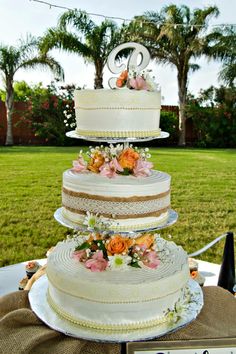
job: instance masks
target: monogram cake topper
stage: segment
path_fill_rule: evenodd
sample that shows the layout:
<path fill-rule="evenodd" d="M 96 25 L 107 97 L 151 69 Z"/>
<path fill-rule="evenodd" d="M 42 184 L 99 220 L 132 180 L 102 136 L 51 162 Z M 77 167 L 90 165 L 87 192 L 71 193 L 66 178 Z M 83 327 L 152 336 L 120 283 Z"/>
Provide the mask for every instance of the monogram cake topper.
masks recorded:
<path fill-rule="evenodd" d="M 145 69 L 148 65 L 150 61 L 150 54 L 146 47 L 138 43 L 132 42 L 128 42 L 120 45 L 113 49 L 109 56 L 108 55 L 107 65 L 110 71 L 114 74 L 120 74 L 126 71 L 133 71 L 138 73 Z M 129 57 L 128 61 L 127 66 L 123 63 L 119 65 L 116 60 L 117 54 L 127 48 L 133 49 Z M 111 77 L 108 82 L 111 89 L 117 88 L 117 77 Z M 138 63 L 139 55 L 141 55 L 141 61 Z"/>

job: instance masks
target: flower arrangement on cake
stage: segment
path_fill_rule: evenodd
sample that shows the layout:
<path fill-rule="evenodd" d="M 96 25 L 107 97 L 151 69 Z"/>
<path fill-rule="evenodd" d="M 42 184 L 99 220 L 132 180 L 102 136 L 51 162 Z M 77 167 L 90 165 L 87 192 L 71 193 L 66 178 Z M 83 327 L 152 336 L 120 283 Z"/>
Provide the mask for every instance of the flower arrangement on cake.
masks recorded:
<path fill-rule="evenodd" d="M 72 170 L 79 173 L 84 172 L 93 172 L 109 178 L 113 178 L 120 174 L 123 175 L 132 175 L 136 177 L 145 177 L 150 175 L 153 164 L 146 160 L 151 157 L 148 148 L 143 149 L 139 149 L 131 146 L 126 148 L 121 144 L 114 146 L 112 145 L 105 147 L 101 145 L 94 148 L 90 147 L 87 153 L 89 160 L 88 162 L 84 159 L 83 154 L 83 150 L 81 150 L 79 154 L 78 159 L 73 161 L 73 166 Z"/>
<path fill-rule="evenodd" d="M 192 298 L 191 299 L 191 294 L 189 289 L 188 287 L 184 287 L 181 292 L 180 298 L 178 300 L 174 305 L 172 308 L 168 308 L 166 312 L 163 314 L 166 316 L 167 320 L 170 324 L 177 323 L 181 318 L 185 316 L 186 311 L 189 309 L 190 305 L 190 303 L 193 308 L 194 306 L 194 302 Z"/>
<path fill-rule="evenodd" d="M 158 84 L 156 83 L 155 82 L 155 77 L 151 77 L 150 74 L 151 70 L 138 72 L 139 71 L 133 70 L 124 70 L 117 79 L 116 82 L 116 86 L 119 88 L 127 87 L 127 88 L 136 90 L 157 91 L 160 89 Z"/>
<path fill-rule="evenodd" d="M 72 255 L 73 258 L 83 264 L 85 267 L 93 272 L 101 272 L 107 270 L 124 270 L 130 267 L 156 269 L 168 254 L 166 253 L 165 244 L 166 241 L 159 237 L 161 235 L 147 233 L 141 234 L 134 238 L 130 238 L 120 234 L 114 234 L 112 235 L 100 233 L 88 233 L 90 234 L 76 237 L 77 245 Z"/>

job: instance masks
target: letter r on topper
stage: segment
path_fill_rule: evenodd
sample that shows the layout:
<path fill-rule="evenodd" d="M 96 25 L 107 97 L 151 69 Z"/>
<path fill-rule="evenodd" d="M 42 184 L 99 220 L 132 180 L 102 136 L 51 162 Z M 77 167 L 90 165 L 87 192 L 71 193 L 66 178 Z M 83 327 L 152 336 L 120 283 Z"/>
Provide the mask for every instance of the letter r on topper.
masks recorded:
<path fill-rule="evenodd" d="M 117 63 L 116 58 L 118 53 L 123 50 L 127 48 L 129 48 L 133 49 L 128 60 L 127 67 L 128 70 L 133 70 L 137 72 L 139 72 L 145 69 L 148 65 L 150 61 L 150 54 L 146 47 L 138 43 L 132 42 L 129 42 L 121 44 L 112 50 L 108 57 L 107 64 L 109 70 L 114 74 L 119 74 L 126 69 L 126 65 L 124 63 L 119 65 Z M 112 88 L 117 88 L 116 83 L 117 78 L 115 77 L 111 77 L 108 82 L 111 89 Z M 138 56 L 141 55 L 141 60 L 139 64 L 138 63 Z"/>

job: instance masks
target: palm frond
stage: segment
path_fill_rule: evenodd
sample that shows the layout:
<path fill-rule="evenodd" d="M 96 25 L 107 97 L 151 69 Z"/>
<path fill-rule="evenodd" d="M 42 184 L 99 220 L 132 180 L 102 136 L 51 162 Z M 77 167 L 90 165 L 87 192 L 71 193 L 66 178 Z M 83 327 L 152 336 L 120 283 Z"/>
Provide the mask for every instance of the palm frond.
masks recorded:
<path fill-rule="evenodd" d="M 21 38 L 18 40 L 18 44 L 17 46 L 21 52 L 22 54 L 22 56 L 26 57 L 32 55 L 32 51 L 33 52 L 39 49 L 38 48 L 39 38 L 37 38 L 33 36 L 30 34 L 26 34 L 26 38 Z"/>
<path fill-rule="evenodd" d="M 30 59 L 26 61 L 25 61 L 19 65 L 18 69 L 29 69 L 27 68 L 33 69 L 38 66 L 39 67 L 42 69 L 46 70 L 50 69 L 56 76 L 58 79 L 63 80 L 64 80 L 64 72 L 60 64 L 52 57 L 44 55 L 44 56 L 33 57 Z"/>
<path fill-rule="evenodd" d="M 193 12 L 193 16 L 191 21 L 191 25 L 202 26 L 198 28 L 201 30 L 199 31 L 205 31 L 211 18 L 214 17 L 214 18 L 218 17 L 219 13 L 219 9 L 215 6 L 209 6 L 209 7 L 202 9 L 195 9 Z"/>
<path fill-rule="evenodd" d="M 194 72 L 200 69 L 200 66 L 198 64 L 194 63 L 189 63 L 189 69 L 193 72 Z"/>
<path fill-rule="evenodd" d="M 40 49 L 43 54 L 47 53 L 49 50 L 53 48 L 63 50 L 69 52 L 78 53 L 83 55 L 84 57 L 89 58 L 91 57 L 91 49 L 85 44 L 81 42 L 81 38 L 72 33 L 66 32 L 60 29 L 56 28 L 52 28 L 47 30 L 47 32 L 44 37 L 43 36 L 39 45 Z"/>
<path fill-rule="evenodd" d="M 0 69 L 4 74 L 5 76 L 14 75 L 15 69 L 17 66 L 20 60 L 20 51 L 16 48 L 12 46 L 8 46 L 1 44 L 0 45 Z"/>
<path fill-rule="evenodd" d="M 215 59 L 217 59 L 225 61 L 229 61 L 236 60 L 236 29 L 233 27 L 229 27 L 223 30 L 218 28 L 217 28 L 210 34 L 208 35 L 208 39 L 209 45 L 207 54 Z"/>
<path fill-rule="evenodd" d="M 80 10 L 74 9 L 75 10 L 70 10 L 63 13 L 59 19 L 58 23 L 58 27 L 62 30 L 67 31 L 67 26 L 70 25 L 78 31 L 86 34 L 92 31 L 96 26 L 94 22 L 89 18 L 86 12 Z"/>
<path fill-rule="evenodd" d="M 223 67 L 219 73 L 218 77 L 219 81 L 221 81 L 227 85 L 232 86 L 233 86 L 236 81 L 236 62 L 229 64 L 224 64 Z"/>
<path fill-rule="evenodd" d="M 120 32 L 118 31 L 118 27 L 113 21 L 105 20 L 100 25 L 95 27 L 92 32 L 88 33 L 85 38 L 87 46 L 92 50 L 94 58 L 99 57 L 106 59 L 108 55 L 113 48 L 120 43 L 121 38 L 120 36 Z"/>

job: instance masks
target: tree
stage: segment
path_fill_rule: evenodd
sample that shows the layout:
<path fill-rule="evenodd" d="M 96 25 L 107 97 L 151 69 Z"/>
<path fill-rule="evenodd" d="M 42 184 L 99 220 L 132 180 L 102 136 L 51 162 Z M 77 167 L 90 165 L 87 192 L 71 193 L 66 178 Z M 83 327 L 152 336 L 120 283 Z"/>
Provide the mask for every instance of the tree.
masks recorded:
<path fill-rule="evenodd" d="M 200 91 L 198 97 L 190 96 L 188 98 L 188 104 L 186 110 L 187 117 L 192 120 L 195 134 L 197 138 L 195 144 L 199 147 L 223 147 L 234 148 L 236 145 L 236 87 L 229 87 L 221 86 L 217 88 L 212 86 L 207 89 Z"/>
<path fill-rule="evenodd" d="M 5 102 L 7 117 L 7 128 L 6 145 L 13 145 L 12 120 L 13 111 L 14 105 L 14 76 L 18 70 L 23 69 L 30 69 L 34 68 L 38 66 L 46 69 L 47 68 L 51 69 L 53 72 L 61 78 L 63 78 L 63 70 L 59 64 L 51 57 L 46 54 L 42 55 L 37 52 L 38 48 L 38 39 L 31 36 L 27 36 L 26 40 L 19 40 L 19 45 L 15 47 L 2 44 L 0 44 L 0 70 L 3 75 L 3 79 L 6 92 L 6 98 Z"/>
<path fill-rule="evenodd" d="M 29 101 L 33 95 L 37 93 L 43 95 L 47 92 L 47 89 L 42 86 L 42 82 L 32 85 L 28 84 L 26 81 L 22 80 L 23 81 L 15 81 L 13 85 L 14 93 L 14 102 L 18 101 L 25 102 Z M 6 91 L 1 89 L 0 90 L 0 98 L 4 103 L 6 100 Z"/>
<path fill-rule="evenodd" d="M 208 52 L 216 59 L 220 59 L 223 63 L 222 68 L 219 74 L 219 80 L 225 84 L 231 87 L 235 86 L 236 78 L 236 30 L 235 26 L 228 26 L 222 29 L 217 29 L 217 33 L 211 35 L 215 37 L 214 44 L 208 48 Z"/>
<path fill-rule="evenodd" d="M 103 70 L 108 56 L 110 52 L 116 45 L 120 43 L 121 38 L 121 34 L 115 22 L 107 20 L 104 20 L 100 25 L 96 25 L 87 15 L 86 13 L 75 9 L 76 10 L 70 10 L 64 13 L 59 19 L 57 27 L 48 29 L 43 38 L 40 46 L 43 53 L 45 53 L 54 48 L 77 54 L 83 57 L 86 62 L 94 63 L 95 70 L 94 89 L 103 88 Z"/>
<path fill-rule="evenodd" d="M 130 39 L 140 41 L 149 49 L 152 59 L 163 64 L 171 65 L 177 69 L 178 92 L 179 104 L 179 145 L 185 145 L 185 124 L 186 118 L 185 111 L 189 73 L 199 69 L 199 65 L 190 61 L 196 59 L 207 53 L 206 49 L 210 44 L 210 40 L 215 40 L 206 33 L 209 19 L 219 14 L 217 7 L 211 6 L 202 10 L 197 8 L 191 12 L 187 6 L 183 5 L 179 6 L 173 5 L 169 5 L 161 9 L 160 13 L 156 12 L 146 12 L 143 16 L 135 17 L 128 28 L 126 34 Z"/>

